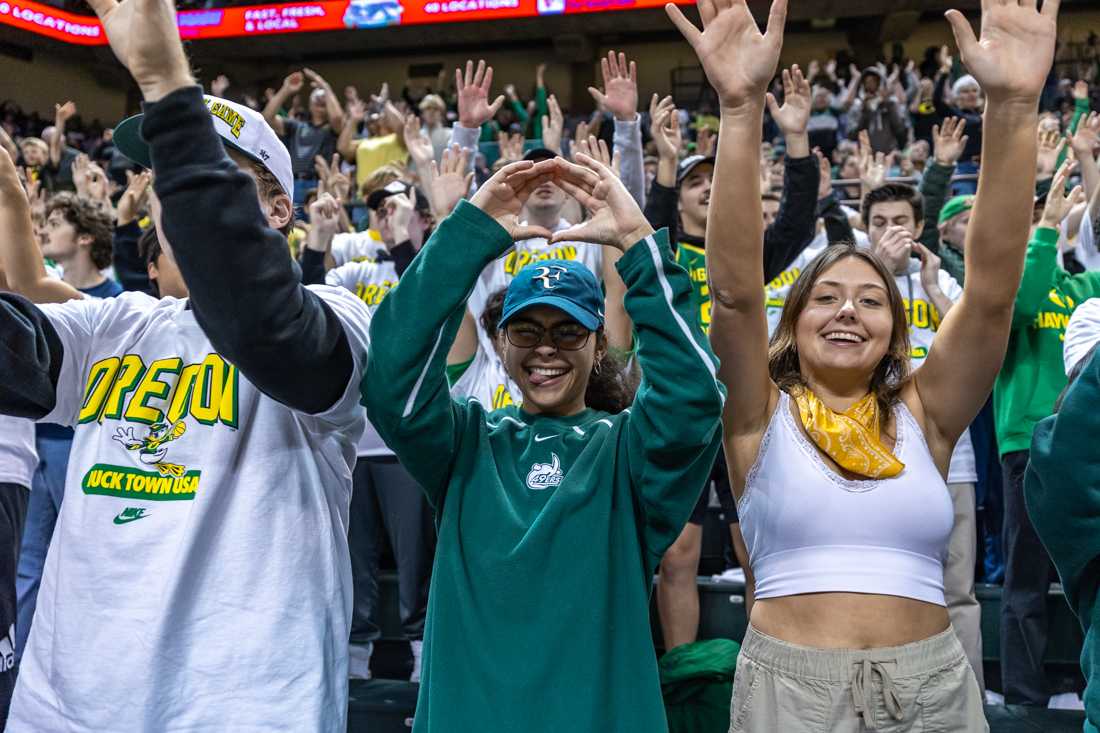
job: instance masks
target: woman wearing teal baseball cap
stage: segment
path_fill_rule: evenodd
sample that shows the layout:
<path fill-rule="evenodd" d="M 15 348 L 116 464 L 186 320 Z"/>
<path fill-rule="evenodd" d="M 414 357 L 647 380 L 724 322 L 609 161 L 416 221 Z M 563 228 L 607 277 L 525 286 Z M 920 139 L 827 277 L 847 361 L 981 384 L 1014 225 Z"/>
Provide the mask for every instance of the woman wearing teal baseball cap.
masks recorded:
<path fill-rule="evenodd" d="M 688 518 L 717 453 L 724 390 L 715 377 L 716 361 L 693 316 L 689 275 L 672 259 L 666 231 L 654 232 L 620 181 L 607 167 L 580 155 L 581 166 L 556 159 L 507 165 L 442 223 L 374 315 L 369 367 L 362 387 L 373 424 L 424 489 L 435 510 L 439 534 L 424 642 L 422 678 L 414 729 L 418 733 L 463 733 L 476 730 L 542 732 L 667 731 L 649 623 L 648 602 L 652 572 Z M 585 395 L 604 354 L 603 297 L 594 275 L 574 262 L 540 261 L 521 271 L 509 286 L 501 316 L 503 364 L 523 394 L 523 404 L 490 411 L 475 399 L 451 400 L 444 361 L 462 319 L 466 298 L 484 267 L 521 239 L 532 236 L 599 243 L 625 250 L 617 266 L 627 287 L 625 306 L 634 323 L 643 377 L 632 406 L 614 414 L 593 409 Z M 526 196 L 550 179 L 579 201 L 591 215 L 584 223 L 553 235 L 518 223 Z"/>

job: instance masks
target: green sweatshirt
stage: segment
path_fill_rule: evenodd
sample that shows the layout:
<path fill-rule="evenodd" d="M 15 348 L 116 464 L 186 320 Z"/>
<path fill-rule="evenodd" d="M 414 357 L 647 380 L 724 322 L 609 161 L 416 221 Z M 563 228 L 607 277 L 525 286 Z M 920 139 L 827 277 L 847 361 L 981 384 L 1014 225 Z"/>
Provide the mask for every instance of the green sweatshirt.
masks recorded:
<path fill-rule="evenodd" d="M 566 418 L 532 415 L 513 405 L 490 413 L 476 399 L 451 400 L 444 361 L 461 322 L 467 296 L 484 267 L 513 245 L 504 229 L 473 205 L 463 201 L 435 232 L 375 314 L 363 394 L 372 423 L 421 486 L 436 511 L 438 538 L 424 639 L 421 686 L 414 726 L 415 733 L 606 733 L 664 733 L 667 729 L 648 614 L 651 577 L 662 555 L 680 533 L 711 470 L 721 436 L 720 419 L 725 393 L 715 374 L 717 360 L 695 325 L 689 277 L 673 260 L 664 230 L 635 244 L 616 265 L 627 287 L 625 306 L 635 325 L 643 378 L 632 407 L 616 415 L 589 410 Z"/>
<path fill-rule="evenodd" d="M 1023 276 L 1015 302 L 1010 338 L 1005 359 L 994 388 L 995 425 L 1000 454 L 1028 449 L 1031 443 L 1032 431 L 1037 422 L 1051 414 L 1056 398 L 1066 384 L 1063 355 L 1065 328 L 1073 311 L 1080 302 L 1100 294 L 1100 272 L 1088 272 L 1073 276 L 1057 265 L 1058 230 L 1044 227 L 1037 229 L 1028 245 Z"/>
<path fill-rule="evenodd" d="M 1097 637 L 1100 612 L 1097 593 L 1100 588 L 1100 548 L 1100 455 L 1097 438 L 1100 432 L 1100 353 L 1096 352 L 1063 398 L 1059 413 L 1036 424 L 1024 486 L 1025 500 L 1029 516 L 1058 571 L 1069 604 L 1081 623 L 1085 636 L 1080 662 L 1087 684 L 1084 696 L 1086 716 L 1084 733 L 1096 733 L 1100 727 L 1100 641 Z"/>

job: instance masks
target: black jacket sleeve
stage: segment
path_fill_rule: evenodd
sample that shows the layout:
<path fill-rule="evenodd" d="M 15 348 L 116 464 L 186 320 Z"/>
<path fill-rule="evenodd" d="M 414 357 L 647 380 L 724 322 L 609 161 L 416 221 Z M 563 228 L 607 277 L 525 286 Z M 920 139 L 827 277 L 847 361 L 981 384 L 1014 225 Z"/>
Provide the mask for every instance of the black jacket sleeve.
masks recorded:
<path fill-rule="evenodd" d="M 63 347 L 57 332 L 43 312 L 26 299 L 12 293 L 0 292 L 0 413 L 16 417 L 39 419 L 52 411 L 56 403 L 56 390 L 63 358 Z"/>
<path fill-rule="evenodd" d="M 355 369 L 347 335 L 333 310 L 301 284 L 284 236 L 267 225 L 252 178 L 228 157 L 203 100 L 200 86 L 181 89 L 146 107 L 141 133 L 149 143 L 155 177 L 153 186 L 162 206 L 162 226 L 188 289 L 196 319 L 216 350 L 235 365 L 260 391 L 297 411 L 315 414 L 332 407 L 345 391 Z"/>
<path fill-rule="evenodd" d="M 678 222 L 678 194 L 677 189 L 667 187 L 654 181 L 647 196 L 644 214 L 652 227 L 658 231 L 662 228 L 669 228 L 669 241 L 675 251 L 678 234 L 677 228 Z"/>
<path fill-rule="evenodd" d="M 829 245 L 845 242 L 855 242 L 855 236 L 847 215 L 834 194 L 831 193 L 828 197 L 818 202 L 818 215 L 824 222 L 827 239 Z"/>
<path fill-rule="evenodd" d="M 393 259 L 396 273 L 400 277 L 408 269 L 417 253 L 414 249 L 411 240 L 406 240 L 394 246 L 390 253 Z"/>
<path fill-rule="evenodd" d="M 301 264 L 301 281 L 303 285 L 325 284 L 325 262 L 325 254 L 305 247 L 302 251 Z"/>
<path fill-rule="evenodd" d="M 136 221 L 131 223 L 115 228 L 113 240 L 112 262 L 116 276 L 125 291 L 137 291 L 156 296 L 149 279 L 145 262 L 138 249 L 138 243 L 142 232 Z"/>
<path fill-rule="evenodd" d="M 820 171 L 816 157 L 812 155 L 801 158 L 788 158 L 785 164 L 784 186 L 779 209 L 775 221 L 764 232 L 764 266 L 765 282 L 769 282 L 782 272 L 814 238 L 817 215 L 817 191 L 819 183 Z"/>

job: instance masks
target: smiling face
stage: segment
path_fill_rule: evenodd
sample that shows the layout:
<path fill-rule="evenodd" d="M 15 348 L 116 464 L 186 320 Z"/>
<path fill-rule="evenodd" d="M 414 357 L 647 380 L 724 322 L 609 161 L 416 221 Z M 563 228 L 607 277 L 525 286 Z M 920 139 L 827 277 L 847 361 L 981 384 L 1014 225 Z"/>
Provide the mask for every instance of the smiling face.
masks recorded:
<path fill-rule="evenodd" d="M 824 270 L 811 286 L 794 323 L 795 339 L 802 372 L 809 383 L 818 382 L 830 383 L 836 377 L 850 382 L 854 374 L 857 380 L 870 382 L 876 368 L 890 349 L 895 327 L 890 287 L 875 268 L 861 257 L 849 256 L 838 260 Z"/>
<path fill-rule="evenodd" d="M 679 210 L 685 229 L 689 233 L 705 230 L 708 209 L 712 182 L 713 166 L 708 163 L 700 163 L 694 167 L 681 183 L 679 191 Z"/>
<path fill-rule="evenodd" d="M 500 340 L 501 354 L 506 371 L 523 393 L 523 409 L 528 413 L 562 416 L 573 415 L 585 409 L 585 394 L 594 363 L 601 357 L 605 348 L 602 335 L 593 336 L 590 332 L 563 311 L 548 305 L 534 305 L 513 316 L 502 330 L 504 337 Z M 574 350 L 558 348 L 551 337 L 554 333 L 566 347 L 584 340 L 584 346 Z M 541 340 L 535 347 L 517 346 L 515 342 L 526 343 L 542 334 Z"/>

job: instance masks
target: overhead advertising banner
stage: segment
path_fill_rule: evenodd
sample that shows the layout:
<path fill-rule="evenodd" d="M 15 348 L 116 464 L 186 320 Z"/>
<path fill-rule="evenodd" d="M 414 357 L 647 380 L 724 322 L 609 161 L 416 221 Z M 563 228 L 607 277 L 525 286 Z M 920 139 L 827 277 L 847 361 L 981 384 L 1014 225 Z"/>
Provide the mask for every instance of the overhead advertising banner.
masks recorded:
<path fill-rule="evenodd" d="M 284 3 L 182 11 L 177 15 L 181 37 L 188 40 L 308 32 L 378 28 L 388 26 L 487 20 L 634 9 L 663 6 L 667 0 L 321 0 L 317 2 Z M 0 0 L 0 22 L 69 43 L 83 45 L 107 45 L 107 39 L 95 16 L 77 15 L 32 1 Z M 691 0 L 673 0 L 680 4 L 692 4 Z"/>

